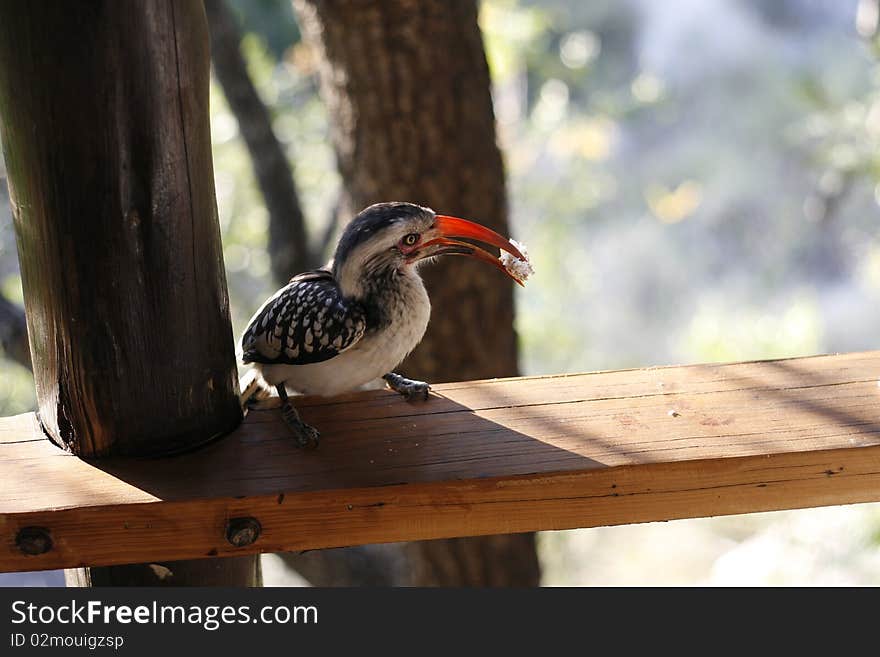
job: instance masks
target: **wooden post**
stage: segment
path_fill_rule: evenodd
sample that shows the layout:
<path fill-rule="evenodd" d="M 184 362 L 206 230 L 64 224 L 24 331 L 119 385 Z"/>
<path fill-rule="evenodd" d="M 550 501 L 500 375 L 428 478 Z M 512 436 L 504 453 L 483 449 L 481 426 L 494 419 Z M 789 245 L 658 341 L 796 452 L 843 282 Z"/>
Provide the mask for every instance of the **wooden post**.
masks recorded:
<path fill-rule="evenodd" d="M 19 253 L 41 424 L 52 440 L 81 456 L 163 453 L 188 448 L 231 430 L 240 422 L 233 344 L 214 192 L 208 113 L 209 49 L 204 10 L 199 0 L 132 2 L 105 0 L 73 5 L 55 0 L 0 3 L 0 118 Z"/>
<path fill-rule="evenodd" d="M 82 457 L 158 454 L 191 448 L 232 430 L 242 419 L 214 190 L 209 123 L 209 44 L 204 9 L 200 0 L 96 1 L 72 4 L 54 0 L 0 3 L 0 125 L 20 260 L 40 422 L 51 440 Z M 253 584 L 254 564 L 248 556 L 250 577 L 215 580 L 219 584 Z M 135 577 L 94 574 L 91 581 L 132 583 Z M 187 583 L 185 566 L 172 583 Z"/>

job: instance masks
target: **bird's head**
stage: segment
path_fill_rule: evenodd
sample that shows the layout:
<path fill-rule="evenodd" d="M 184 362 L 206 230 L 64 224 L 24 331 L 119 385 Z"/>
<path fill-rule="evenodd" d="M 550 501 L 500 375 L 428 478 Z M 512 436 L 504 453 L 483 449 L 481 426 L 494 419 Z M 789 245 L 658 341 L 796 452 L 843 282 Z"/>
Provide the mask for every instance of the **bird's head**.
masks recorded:
<path fill-rule="evenodd" d="M 480 247 L 463 239 L 478 241 L 500 248 L 521 260 L 526 260 L 518 249 L 498 233 L 476 223 L 455 217 L 439 215 L 429 208 L 403 202 L 391 202 L 372 205 L 362 211 L 348 224 L 339 241 L 333 261 L 334 272 L 344 292 L 357 296 L 366 280 L 407 272 L 429 259 L 445 255 L 460 255 L 473 257 L 495 266 L 518 283 L 523 283 L 504 266 L 499 258 Z"/>

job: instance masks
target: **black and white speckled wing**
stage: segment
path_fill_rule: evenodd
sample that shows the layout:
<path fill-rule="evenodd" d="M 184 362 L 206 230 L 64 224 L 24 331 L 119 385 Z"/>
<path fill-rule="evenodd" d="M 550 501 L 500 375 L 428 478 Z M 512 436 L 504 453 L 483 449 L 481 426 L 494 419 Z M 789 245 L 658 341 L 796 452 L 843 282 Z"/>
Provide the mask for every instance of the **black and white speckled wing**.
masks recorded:
<path fill-rule="evenodd" d="M 289 364 L 299 365 L 326 361 L 350 348 L 362 338 L 366 325 L 364 313 L 358 304 L 345 301 L 331 273 L 325 270 L 317 270 L 296 276 L 264 304 L 253 317 L 241 340 L 243 363 Z"/>

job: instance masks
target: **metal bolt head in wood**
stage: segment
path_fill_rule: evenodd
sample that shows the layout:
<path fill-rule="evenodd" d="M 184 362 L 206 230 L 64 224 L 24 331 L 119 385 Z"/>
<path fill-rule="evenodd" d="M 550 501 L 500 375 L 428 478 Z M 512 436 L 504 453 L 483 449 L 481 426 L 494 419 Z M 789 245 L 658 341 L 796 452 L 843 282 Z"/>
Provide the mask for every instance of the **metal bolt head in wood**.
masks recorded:
<path fill-rule="evenodd" d="M 20 529 L 16 536 L 15 543 L 21 552 L 28 555 L 40 555 L 49 552 L 53 546 L 53 542 L 49 530 L 45 528 L 29 526 Z"/>
<path fill-rule="evenodd" d="M 261 532 L 261 526 L 258 520 L 252 517 L 231 518 L 227 523 L 226 530 L 226 538 L 229 543 L 236 547 L 242 547 L 253 544 L 259 537 Z"/>

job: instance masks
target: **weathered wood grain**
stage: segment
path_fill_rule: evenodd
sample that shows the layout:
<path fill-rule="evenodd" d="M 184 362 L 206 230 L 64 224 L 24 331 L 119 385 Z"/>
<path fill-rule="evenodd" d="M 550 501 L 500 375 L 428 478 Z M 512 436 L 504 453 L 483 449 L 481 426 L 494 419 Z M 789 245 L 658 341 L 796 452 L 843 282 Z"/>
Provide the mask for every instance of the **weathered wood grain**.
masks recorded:
<path fill-rule="evenodd" d="M 31 414 L 0 420 L 0 570 L 23 570 L 318 548 L 367 543 L 595 526 L 880 500 L 880 351 L 777 361 L 647 369 L 577 375 L 494 380 L 438 385 L 427 404 L 410 404 L 385 391 L 358 393 L 335 399 L 301 399 L 302 416 L 323 431 L 323 445 L 312 453 L 294 449 L 275 410 L 252 411 L 239 430 L 206 448 L 180 456 L 146 460 L 112 459 L 89 463 L 61 451 L 42 438 Z M 224 538 L 227 520 L 245 516 L 257 517 L 263 530 L 252 546 L 234 549 Z M 19 528 L 41 526 L 51 531 L 54 549 L 40 556 L 23 555 L 14 543 Z"/>

